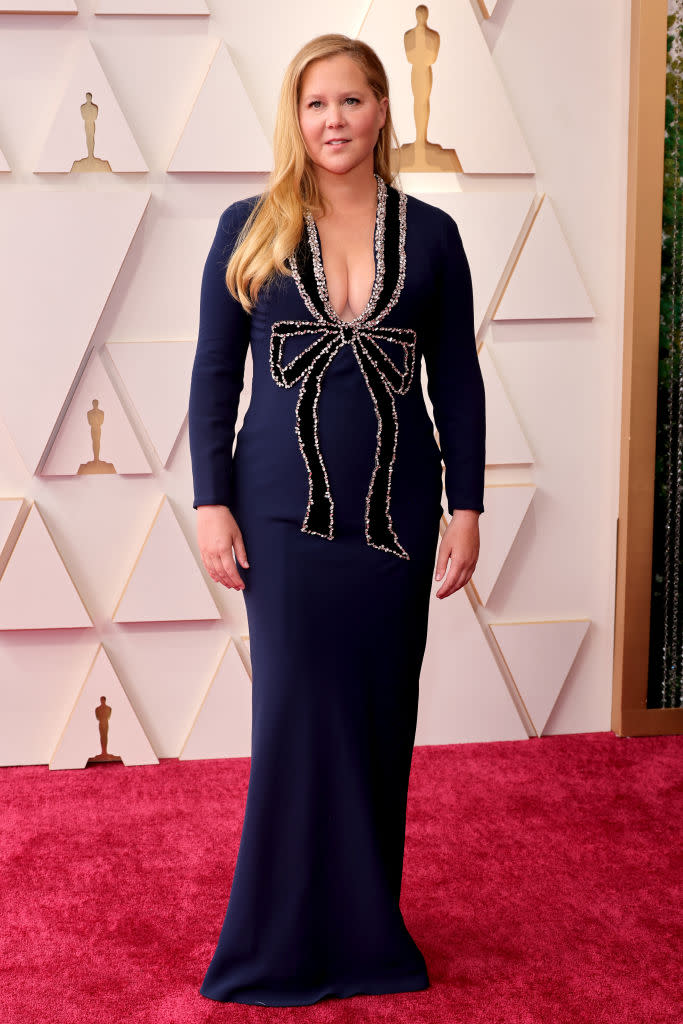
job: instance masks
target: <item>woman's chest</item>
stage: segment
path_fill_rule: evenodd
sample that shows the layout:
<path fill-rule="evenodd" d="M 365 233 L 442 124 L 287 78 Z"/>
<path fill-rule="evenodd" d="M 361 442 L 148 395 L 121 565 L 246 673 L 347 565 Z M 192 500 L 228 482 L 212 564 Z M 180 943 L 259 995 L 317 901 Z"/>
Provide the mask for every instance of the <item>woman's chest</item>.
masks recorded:
<path fill-rule="evenodd" d="M 345 224 L 338 220 L 317 222 L 317 232 L 319 241 L 321 269 L 325 280 L 330 303 L 339 317 L 347 322 L 360 316 L 368 303 L 371 296 L 376 273 L 375 235 L 374 223 L 366 220 L 358 220 Z"/>
<path fill-rule="evenodd" d="M 436 245 L 415 204 L 412 219 L 407 216 L 407 196 L 378 179 L 378 204 L 372 247 L 366 238 L 357 240 L 350 249 L 349 235 L 329 221 L 323 239 L 309 211 L 305 217 L 305 228 L 299 246 L 286 262 L 292 275 L 279 275 L 260 295 L 253 315 L 252 336 L 255 357 L 257 345 L 268 346 L 271 368 L 274 360 L 281 368 L 280 374 L 292 378 L 308 371 L 315 361 L 333 359 L 341 348 L 348 345 L 368 365 L 363 367 L 371 376 L 383 358 L 376 345 L 383 345 L 387 352 L 395 346 L 404 351 L 407 363 L 419 361 L 420 349 L 440 308 L 439 293 L 441 288 Z M 297 364 L 285 371 L 285 362 L 290 354 Z M 385 365 L 383 373 L 390 379 L 393 375 L 390 365 Z"/>
<path fill-rule="evenodd" d="M 416 333 L 418 345 L 425 338 L 431 322 L 441 305 L 440 273 L 434 252 L 410 243 L 409 232 L 404 247 L 395 260 L 389 261 L 381 254 L 377 267 L 373 258 L 372 267 L 365 266 L 366 261 L 348 271 L 344 253 L 326 255 L 326 263 L 322 266 L 322 251 L 316 274 L 315 267 L 301 268 L 293 275 L 280 275 L 260 293 L 252 318 L 252 342 L 269 342 L 274 324 L 290 324 L 294 336 L 298 324 L 303 329 L 311 329 L 317 324 L 322 330 L 343 332 L 345 324 L 341 321 L 354 321 L 350 326 L 367 331 L 376 326 L 412 329 Z M 341 318 L 342 305 L 350 306 Z"/>

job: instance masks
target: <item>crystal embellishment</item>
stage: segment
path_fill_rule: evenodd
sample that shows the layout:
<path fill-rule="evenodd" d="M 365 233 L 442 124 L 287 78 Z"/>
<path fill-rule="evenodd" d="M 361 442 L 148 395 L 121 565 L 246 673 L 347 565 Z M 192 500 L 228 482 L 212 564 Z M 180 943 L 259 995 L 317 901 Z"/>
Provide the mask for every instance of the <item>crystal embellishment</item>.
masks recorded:
<path fill-rule="evenodd" d="M 406 195 L 401 189 L 390 189 L 377 173 L 377 208 L 374 239 L 375 277 L 370 297 L 361 314 L 349 322 L 339 317 L 329 299 L 316 225 L 307 209 L 300 264 L 295 252 L 287 261 L 298 291 L 313 320 L 284 320 L 273 323 L 270 341 L 270 370 L 275 383 L 287 389 L 302 381 L 296 407 L 296 433 L 309 478 L 309 499 L 301 531 L 334 539 L 334 504 L 318 434 L 318 401 L 325 372 L 340 349 L 347 344 L 351 346 L 373 401 L 378 424 L 375 462 L 366 498 L 365 533 L 367 544 L 406 559 L 410 557 L 395 533 L 390 512 L 391 479 L 398 441 L 398 418 L 394 396 L 407 394 L 414 377 L 416 353 L 416 332 L 406 328 L 378 326 L 398 301 L 405 279 Z M 282 360 L 288 338 L 311 335 L 312 343 L 286 364 Z M 385 251 L 387 221 L 391 224 L 397 251 Z M 396 346 L 396 362 L 377 342 Z"/>

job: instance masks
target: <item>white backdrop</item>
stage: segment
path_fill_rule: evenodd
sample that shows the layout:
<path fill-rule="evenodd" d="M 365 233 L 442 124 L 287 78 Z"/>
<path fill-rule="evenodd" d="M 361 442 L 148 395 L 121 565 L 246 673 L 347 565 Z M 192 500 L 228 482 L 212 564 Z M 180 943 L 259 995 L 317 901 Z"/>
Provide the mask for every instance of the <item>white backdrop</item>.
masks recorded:
<path fill-rule="evenodd" d="M 315 35 L 332 30 L 369 39 L 387 65 L 398 112 L 410 71 L 397 40 L 414 24 L 414 5 L 322 0 L 211 2 L 211 9 L 164 0 L 156 17 L 109 17 L 82 3 L 74 14 L 0 14 L 0 149 L 10 169 L 0 174 L 0 493 L 0 725 L 0 764 L 80 765 L 100 750 L 94 707 L 103 692 L 112 708 L 109 748 L 131 765 L 171 756 L 229 756 L 249 753 L 249 650 L 243 597 L 214 584 L 203 569 L 196 544 L 186 414 L 203 264 L 221 212 L 233 200 L 262 190 L 282 73 L 297 47 Z M 629 4 L 500 0 L 487 20 L 477 2 L 433 0 L 428 21 L 443 41 L 434 72 L 430 140 L 456 149 L 468 173 L 402 174 L 403 188 L 449 210 L 459 223 L 474 275 L 480 357 L 487 390 L 487 472 L 480 561 L 472 585 L 433 605 L 421 690 L 417 743 L 467 742 L 610 729 L 621 368 L 628 77 Z M 67 173 L 73 161 L 86 156 L 80 107 L 89 88 L 99 106 L 94 156 L 110 160 L 111 173 Z M 96 395 L 104 412 L 101 457 L 115 472 L 76 475 L 93 456 L 87 411 Z M 464 66 L 453 41 L 472 31 Z M 402 115 L 398 140 L 410 143 L 412 126 Z M 249 398 L 250 362 L 237 427 Z M 105 10 L 143 9 L 110 1 Z"/>

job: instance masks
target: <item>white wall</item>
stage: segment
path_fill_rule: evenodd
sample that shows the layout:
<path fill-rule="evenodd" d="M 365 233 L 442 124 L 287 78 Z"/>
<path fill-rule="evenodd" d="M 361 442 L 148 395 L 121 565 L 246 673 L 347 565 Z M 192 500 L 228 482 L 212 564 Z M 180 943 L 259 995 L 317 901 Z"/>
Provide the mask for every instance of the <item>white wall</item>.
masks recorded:
<path fill-rule="evenodd" d="M 200 279 L 219 214 L 232 200 L 261 190 L 266 173 L 166 173 L 219 39 L 223 38 L 261 127 L 270 140 L 282 73 L 293 52 L 309 37 L 332 30 L 357 35 L 368 2 L 252 0 L 251 4 L 215 3 L 209 17 L 101 17 L 83 3 L 77 15 L 0 14 L 0 147 L 12 171 L 0 175 L 0 210 L 17 209 L 18 197 L 59 190 L 94 199 L 95 233 L 78 216 L 46 244 L 42 207 L 21 200 L 31 232 L 20 252 L 0 242 L 0 373 L 17 372 L 17 385 L 0 391 L 0 497 L 34 500 L 94 625 L 52 628 L 34 618 L 32 595 L 42 587 L 58 602 L 66 583 L 59 565 L 40 561 L 34 544 L 22 558 L 23 588 L 6 573 L 0 580 L 0 596 L 26 602 L 23 627 L 6 617 L 0 633 L 0 764 L 49 763 L 101 642 L 158 758 L 179 755 L 231 636 L 241 656 L 216 675 L 215 685 L 241 687 L 249 664 L 243 598 L 217 585 L 203 572 L 196 543 L 187 429 L 180 409 L 179 435 L 166 466 L 148 435 L 149 422 L 124 390 L 107 347 L 122 342 L 195 341 Z M 484 605 L 471 587 L 433 605 L 417 742 L 452 742 L 610 729 L 622 335 L 629 4 L 500 0 L 488 22 L 472 7 L 536 168 L 536 175 L 401 175 L 405 190 L 416 193 L 529 192 L 532 206 L 549 199 L 596 316 L 483 323 L 479 337 L 533 455 L 533 464 L 488 466 L 487 485 L 520 484 L 508 493 L 534 495 L 507 547 Z M 83 41 L 91 42 L 149 172 L 98 174 L 35 173 Z M 84 368 L 90 349 L 111 380 L 110 410 L 118 396 L 149 471 L 96 477 L 35 475 L 26 452 L 46 449 L 55 423 L 77 413 L 61 377 Z M 164 526 L 168 552 L 187 542 L 195 558 L 181 570 L 188 587 L 199 575 L 218 606 L 213 619 L 199 600 L 182 620 L 175 611 L 155 611 L 167 621 L 115 622 L 111 617 L 165 493 L 180 527 Z M 28 369 L 14 353 L 19 333 L 48 301 L 50 305 Z M 482 536 L 506 537 L 506 519 L 490 505 L 481 520 Z M 112 192 L 128 212 L 130 246 L 112 241 L 123 220 Z M 113 249 L 104 256 L 95 241 L 104 224 Z M 240 737 L 226 753 L 245 752 L 247 724 Z M 533 624 L 507 636 L 497 623 Z M 49 289 L 64 266 L 73 270 L 52 294 Z M 74 313 L 90 301 L 93 324 Z M 45 371 L 56 351 L 62 369 Z M 11 433 L 9 423 L 21 425 L 22 439 Z M 205 751 L 216 751 L 207 733 Z"/>

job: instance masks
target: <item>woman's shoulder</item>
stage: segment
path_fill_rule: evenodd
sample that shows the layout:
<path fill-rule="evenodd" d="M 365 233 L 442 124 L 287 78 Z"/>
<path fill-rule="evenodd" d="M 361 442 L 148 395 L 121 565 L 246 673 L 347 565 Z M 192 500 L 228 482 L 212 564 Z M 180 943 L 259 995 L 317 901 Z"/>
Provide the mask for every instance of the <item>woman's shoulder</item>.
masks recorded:
<path fill-rule="evenodd" d="M 224 209 L 220 217 L 220 223 L 223 228 L 227 230 L 240 229 L 252 211 L 257 202 L 261 197 L 261 193 L 234 201 Z"/>
<path fill-rule="evenodd" d="M 434 203 L 429 202 L 416 196 L 406 193 L 407 200 L 406 213 L 408 223 L 413 229 L 412 234 L 419 237 L 420 245 L 429 244 L 449 250 L 452 246 L 460 244 L 460 234 L 457 222 L 449 212 Z"/>
<path fill-rule="evenodd" d="M 407 193 L 404 198 L 407 199 L 407 212 L 413 219 L 422 221 L 427 225 L 434 228 L 439 231 L 450 223 L 455 224 L 456 222 L 449 212 L 434 203 L 429 203 L 425 200 Z"/>
<path fill-rule="evenodd" d="M 254 195 L 234 201 L 225 208 L 220 216 L 217 229 L 216 242 L 222 246 L 223 253 L 231 252 L 247 219 L 260 196 Z"/>

